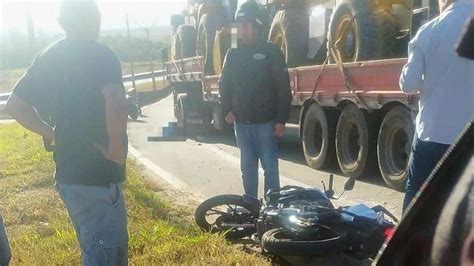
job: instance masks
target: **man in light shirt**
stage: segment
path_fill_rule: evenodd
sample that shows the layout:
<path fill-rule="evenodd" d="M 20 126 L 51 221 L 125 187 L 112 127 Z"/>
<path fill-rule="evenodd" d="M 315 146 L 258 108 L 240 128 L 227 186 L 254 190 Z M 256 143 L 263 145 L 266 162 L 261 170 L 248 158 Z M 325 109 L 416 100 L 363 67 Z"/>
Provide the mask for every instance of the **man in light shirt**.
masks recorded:
<path fill-rule="evenodd" d="M 409 171 L 403 208 L 405 210 L 448 148 L 455 141 L 467 124 L 474 116 L 474 61 L 459 56 L 455 50 L 468 20 L 474 13 L 474 0 L 439 0 L 441 14 L 437 17 L 420 28 L 416 35 L 409 44 L 409 57 L 400 77 L 400 88 L 407 93 L 420 92 L 419 112 L 416 118 L 416 133 L 412 146 L 412 150 L 409 162 Z"/>

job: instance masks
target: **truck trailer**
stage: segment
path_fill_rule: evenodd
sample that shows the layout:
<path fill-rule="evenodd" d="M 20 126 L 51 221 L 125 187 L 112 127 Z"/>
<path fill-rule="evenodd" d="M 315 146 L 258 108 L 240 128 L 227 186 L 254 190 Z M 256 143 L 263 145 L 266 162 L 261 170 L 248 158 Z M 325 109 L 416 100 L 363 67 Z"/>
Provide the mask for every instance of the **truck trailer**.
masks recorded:
<path fill-rule="evenodd" d="M 417 111 L 418 94 L 404 94 L 399 87 L 399 78 L 405 62 L 408 40 L 424 22 L 438 14 L 434 0 L 416 0 L 409 3 L 403 0 L 336 0 L 326 1 L 272 0 L 259 4 L 268 17 L 267 32 L 268 40 L 276 43 L 282 50 L 288 64 L 292 94 L 292 113 L 290 123 L 298 124 L 304 154 L 307 164 L 314 169 L 322 169 L 336 160 L 344 176 L 360 177 L 377 164 L 386 185 L 401 192 L 406 184 L 408 159 L 414 132 L 413 118 Z M 190 1 L 189 8 L 180 15 L 172 16 L 173 36 L 171 60 L 165 64 L 166 76 L 173 89 L 174 110 L 179 126 L 191 134 L 196 128 L 211 127 L 223 131 L 227 126 L 220 106 L 218 81 L 223 58 L 230 44 L 230 27 L 235 11 L 242 1 L 209 0 L 205 1 Z M 300 28 L 300 32 L 296 34 L 294 27 Z"/>

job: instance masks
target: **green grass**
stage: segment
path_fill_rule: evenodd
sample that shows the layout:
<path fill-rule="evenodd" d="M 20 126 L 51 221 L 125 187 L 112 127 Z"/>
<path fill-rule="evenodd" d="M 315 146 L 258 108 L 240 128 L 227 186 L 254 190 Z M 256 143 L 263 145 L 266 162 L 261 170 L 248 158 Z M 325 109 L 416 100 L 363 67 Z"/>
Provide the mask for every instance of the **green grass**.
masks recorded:
<path fill-rule="evenodd" d="M 54 182 L 52 178 L 54 167 L 50 154 L 45 152 L 39 137 L 26 131 L 17 124 L 0 125 L 0 206 L 11 242 L 13 255 L 12 265 L 76 265 L 80 263 L 80 253 L 76 238 L 65 209 L 53 186 Z M 223 236 L 203 233 L 194 226 L 191 216 L 192 210 L 188 208 L 180 208 L 174 205 L 159 192 L 164 189 L 148 183 L 134 164 L 129 162 L 128 179 L 125 188 L 126 203 L 128 210 L 130 240 L 129 245 L 129 260 L 131 265 L 189 265 L 193 264 L 234 265 L 255 265 L 270 264 L 267 260 L 254 254 L 247 253 L 237 246 L 233 246 L 226 242 Z"/>
<path fill-rule="evenodd" d="M 3 93 L 10 92 L 20 77 L 25 73 L 26 69 L 13 69 L 15 70 L 10 70 L 0 71 L 0 93 Z"/>

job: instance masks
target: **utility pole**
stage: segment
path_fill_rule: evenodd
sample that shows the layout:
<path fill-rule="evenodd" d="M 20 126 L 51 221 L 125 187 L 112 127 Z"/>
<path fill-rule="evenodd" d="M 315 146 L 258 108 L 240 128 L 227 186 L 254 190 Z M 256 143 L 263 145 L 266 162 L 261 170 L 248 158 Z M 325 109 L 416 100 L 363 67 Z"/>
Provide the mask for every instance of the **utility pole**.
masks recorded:
<path fill-rule="evenodd" d="M 156 86 L 155 77 L 153 61 L 153 49 L 150 49 L 150 64 L 153 87 L 153 90 L 156 90 Z M 149 33 L 150 29 L 145 27 L 146 37 L 149 42 L 152 43 L 150 39 Z"/>
<path fill-rule="evenodd" d="M 28 38 L 29 42 L 29 46 L 30 56 L 32 57 L 35 55 L 36 51 L 36 36 L 33 18 L 32 16 L 30 4 L 26 4 L 25 9 L 26 21 Z"/>
<path fill-rule="evenodd" d="M 135 79 L 134 67 L 132 53 L 133 49 L 132 44 L 130 31 L 129 20 L 128 12 L 127 11 L 126 16 L 127 32 L 129 44 L 129 58 L 131 70 L 132 80 L 132 87 L 135 88 L 136 88 Z"/>

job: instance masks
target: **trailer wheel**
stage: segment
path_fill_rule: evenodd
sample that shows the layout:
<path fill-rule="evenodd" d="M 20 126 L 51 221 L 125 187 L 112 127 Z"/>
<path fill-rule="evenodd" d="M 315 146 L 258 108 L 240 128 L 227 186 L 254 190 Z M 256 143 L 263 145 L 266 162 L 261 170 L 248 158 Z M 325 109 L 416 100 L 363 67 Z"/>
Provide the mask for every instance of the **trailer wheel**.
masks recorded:
<path fill-rule="evenodd" d="M 223 20 L 221 14 L 213 13 L 205 14 L 200 18 L 197 34 L 196 55 L 204 57 L 205 66 L 205 70 L 207 74 L 213 74 L 214 70 L 213 61 L 213 50 L 216 31 L 221 29 L 223 26 Z"/>
<path fill-rule="evenodd" d="M 400 191 L 404 190 L 407 177 L 408 167 L 408 161 L 412 139 L 414 134 L 414 126 L 410 115 L 410 111 L 405 107 L 399 106 L 390 110 L 385 116 L 383 120 L 379 131 L 377 148 L 378 162 L 381 173 L 384 180 L 387 185 L 392 188 Z"/>
<path fill-rule="evenodd" d="M 328 164 L 334 156 L 334 140 L 335 126 L 334 120 L 328 119 L 323 109 L 317 103 L 313 103 L 308 109 L 304 119 L 302 136 L 304 156 L 309 167 L 316 169 L 320 169 Z"/>
<path fill-rule="evenodd" d="M 331 17 L 328 35 L 328 50 L 330 62 L 334 63 L 335 61 L 330 52 L 330 45 L 335 43 L 340 38 L 339 48 L 343 62 L 351 62 L 368 60 L 389 58 L 395 56 L 398 42 L 396 38 L 398 31 L 398 26 L 392 14 L 388 11 L 380 10 L 376 10 L 373 0 L 341 0 L 335 9 Z M 356 16 L 354 20 L 351 19 Z"/>
<path fill-rule="evenodd" d="M 177 32 L 174 37 L 174 47 L 172 55 L 173 59 L 180 59 L 187 58 L 195 56 L 196 48 L 196 30 L 194 26 L 190 25 L 180 25 L 177 30 Z"/>
<path fill-rule="evenodd" d="M 288 9 L 278 11 L 273 19 L 269 35 L 269 41 L 273 42 L 279 46 L 282 51 L 287 63 L 288 67 L 295 67 L 308 61 L 307 57 L 308 45 L 309 18 L 305 8 L 290 8 Z"/>
<path fill-rule="evenodd" d="M 339 165 L 342 171 L 346 176 L 353 177 L 360 177 L 364 171 L 375 148 L 374 141 L 375 136 L 372 136 L 372 127 L 367 113 L 363 111 L 353 104 L 348 104 L 343 110 L 338 120 L 336 131 L 336 154 Z"/>

